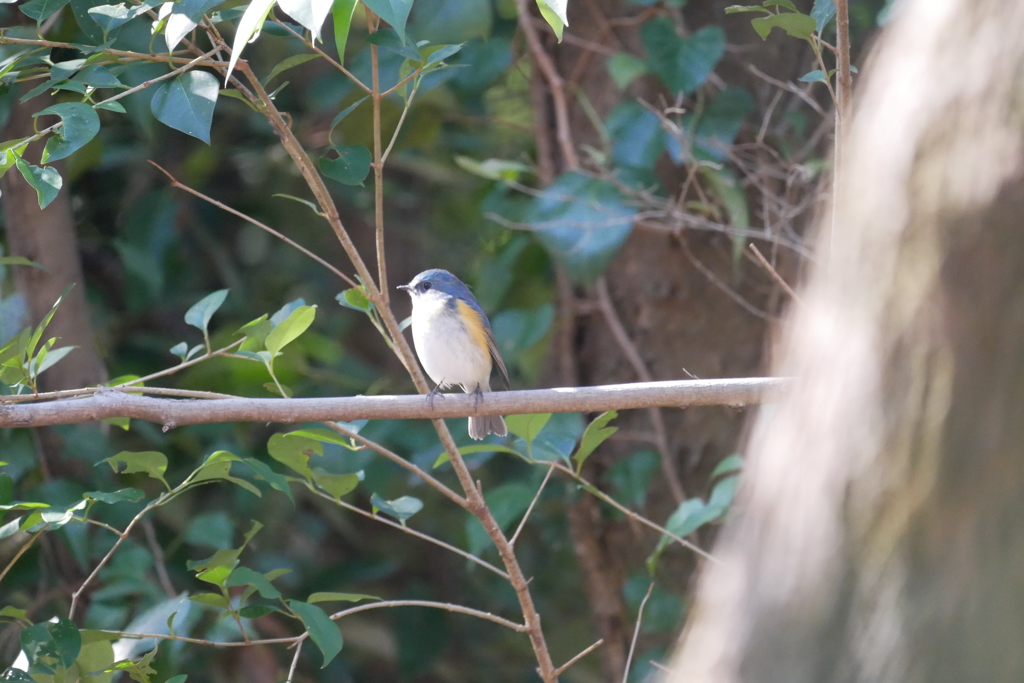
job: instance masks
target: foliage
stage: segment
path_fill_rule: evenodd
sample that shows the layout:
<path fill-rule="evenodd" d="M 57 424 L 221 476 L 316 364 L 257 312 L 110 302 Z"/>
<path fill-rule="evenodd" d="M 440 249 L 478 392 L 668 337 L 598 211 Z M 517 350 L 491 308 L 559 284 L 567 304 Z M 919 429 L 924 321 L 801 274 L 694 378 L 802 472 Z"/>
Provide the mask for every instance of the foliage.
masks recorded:
<path fill-rule="evenodd" d="M 339 265 L 344 283 L 256 225 L 179 190 L 194 187 L 338 264 L 333 208 L 281 150 L 281 131 L 293 131 L 357 242 L 372 243 L 377 208 L 386 218 L 391 275 L 436 264 L 464 275 L 489 313 L 499 347 L 519 388 L 543 381 L 555 323 L 555 270 L 585 288 L 605 273 L 641 219 L 680 228 L 670 208 L 678 205 L 736 241 L 763 236 L 753 181 L 735 142 L 755 138 L 764 106 L 749 81 L 719 88 L 712 77 L 728 57 L 725 23 L 682 31 L 675 2 L 638 14 L 641 54 L 618 52 L 605 64 L 621 96 L 615 107 L 591 117 L 601 140 L 582 167 L 566 169 L 544 185 L 531 149 L 530 56 L 516 53 L 517 12 L 506 3 L 471 0 L 259 0 L 235 6 L 213 0 L 160 3 L 34 0 L 1 6 L 0 69 L 4 113 L 20 99 L 36 115 L 37 133 L 0 144 L 0 173 L 20 172 L 46 207 L 66 184 L 74 193 L 80 240 L 114 266 L 89 266 L 90 297 L 115 391 L 138 391 L 164 381 L 174 389 L 266 397 L 350 395 L 410 391 L 402 366 L 386 353 L 397 344 L 377 283 Z M 608 519 L 642 519 L 641 546 L 622 595 L 635 610 L 635 586 L 657 580 L 644 626 L 656 648 L 671 642 L 684 608 L 671 572 L 692 556 L 673 539 L 707 541 L 709 527 L 723 518 L 736 490 L 738 462 L 730 457 L 707 481 L 707 496 L 666 509 L 654 451 L 640 449 L 604 471 L 591 465 L 616 428 L 614 411 L 588 419 L 579 414 L 507 416 L 510 437 L 467 446 L 464 419 L 450 422 L 459 452 L 443 450 L 428 423 L 389 421 L 278 426 L 212 425 L 163 430 L 122 419 L 116 432 L 79 424 L 55 429 L 64 447 L 55 473 L 38 465 L 27 429 L 0 433 L 0 574 L 1 649 L 37 680 L 171 680 L 204 677 L 222 651 L 175 638 L 217 643 L 290 634 L 303 648 L 273 650 L 283 681 L 293 653 L 303 678 L 372 680 L 376 656 L 364 640 L 341 637 L 345 620 L 381 629 L 395 657 L 386 680 L 418 678 L 444 664 L 508 680 L 529 680 L 535 669 L 524 634 L 448 610 L 453 604 L 513 616 L 518 607 L 486 525 L 410 470 L 410 464 L 450 488 L 459 487 L 452 458 L 468 460 L 496 526 L 511 538 L 558 660 L 565 661 L 585 646 L 586 618 L 564 510 L 581 495 L 597 496 Z M 26 328 L 23 302 L 10 289 L 10 268 L 32 267 L 20 257 L 0 258 L 0 368 L 6 400 L 25 400 L 39 391 L 38 377 L 73 350 L 45 337 L 50 318 Z M 755 8 L 754 31 L 770 40 L 772 27 L 809 41 L 819 62 L 830 3 L 816 2 L 810 16 L 771 0 Z M 812 178 L 822 161 L 798 156 L 808 113 L 794 106 L 767 137 L 787 170 Z M 539 0 L 540 13 L 561 39 L 569 22 L 566 2 Z M 680 106 L 652 109 L 628 92 L 642 84 Z M 172 188 L 143 161 L 151 157 L 181 182 Z M 38 599 L 41 576 L 70 588 Z M 22 158 L 31 142 L 46 140 L 38 166 Z M 453 656 L 454 643 L 471 643 L 472 656 Z"/>

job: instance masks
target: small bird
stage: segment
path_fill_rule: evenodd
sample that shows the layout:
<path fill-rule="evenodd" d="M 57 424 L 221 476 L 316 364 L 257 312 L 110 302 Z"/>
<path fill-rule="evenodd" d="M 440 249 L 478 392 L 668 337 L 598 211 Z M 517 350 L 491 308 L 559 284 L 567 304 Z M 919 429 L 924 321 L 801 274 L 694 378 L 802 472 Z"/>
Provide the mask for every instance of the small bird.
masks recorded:
<path fill-rule="evenodd" d="M 496 363 L 506 383 L 510 387 L 507 370 L 498 350 L 487 316 L 467 286 L 451 273 L 441 269 L 431 269 L 420 273 L 410 283 L 397 287 L 409 293 L 413 302 L 412 323 L 414 344 L 419 358 L 426 372 L 437 386 L 428 394 L 432 397 L 445 387 L 458 385 L 467 393 L 475 394 L 478 404 L 484 392 L 489 392 L 492 363 Z M 488 433 L 506 437 L 507 428 L 502 416 L 469 416 L 469 436 L 475 440 L 483 439 Z"/>

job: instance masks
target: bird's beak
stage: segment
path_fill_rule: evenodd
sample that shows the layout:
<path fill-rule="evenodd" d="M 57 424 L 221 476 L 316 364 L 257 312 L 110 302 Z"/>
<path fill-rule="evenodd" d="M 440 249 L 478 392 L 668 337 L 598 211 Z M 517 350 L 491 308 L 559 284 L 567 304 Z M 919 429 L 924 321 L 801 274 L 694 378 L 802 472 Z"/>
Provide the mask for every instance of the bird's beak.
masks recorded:
<path fill-rule="evenodd" d="M 399 285 L 395 288 L 402 290 L 409 291 L 413 290 L 411 286 L 407 284 L 402 284 L 404 285 Z"/>

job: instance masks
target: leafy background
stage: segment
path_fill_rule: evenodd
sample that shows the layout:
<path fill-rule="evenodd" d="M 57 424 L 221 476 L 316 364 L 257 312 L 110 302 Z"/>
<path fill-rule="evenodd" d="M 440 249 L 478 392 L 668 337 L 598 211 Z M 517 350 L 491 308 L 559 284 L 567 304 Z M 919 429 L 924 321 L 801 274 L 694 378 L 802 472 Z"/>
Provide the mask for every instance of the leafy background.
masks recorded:
<path fill-rule="evenodd" d="M 411 39 L 464 46 L 417 93 L 385 173 L 387 240 L 392 285 L 427 267 L 447 267 L 469 283 L 489 315 L 515 387 L 636 380 L 637 376 L 599 313 L 599 277 L 655 379 L 757 375 L 766 336 L 783 303 L 770 277 L 742 255 L 748 230 L 773 236 L 759 242 L 788 280 L 800 272 L 802 236 L 822 193 L 818 185 L 828 152 L 831 104 L 812 50 L 789 19 L 768 19 L 780 29 L 763 36 L 749 14 L 728 15 L 720 2 L 576 2 L 560 45 L 547 33 L 547 49 L 570 82 L 571 121 L 586 172 L 571 170 L 555 150 L 545 171 L 541 143 L 551 107 L 508 0 L 416 0 L 406 30 Z M 258 317 L 316 305 L 313 323 L 274 363 L 275 376 L 298 397 L 409 392 L 411 385 L 366 315 L 335 300 L 347 285 L 303 255 L 231 215 L 176 189 L 145 160 L 153 159 L 184 183 L 275 227 L 335 265 L 345 258 L 322 218 L 291 197 L 310 198 L 262 115 L 224 93 L 211 73 L 192 71 L 188 77 L 123 98 L 124 113 L 99 111 L 97 120 L 65 121 L 65 138 L 90 140 L 65 155 L 56 136 L 46 148 L 70 194 L 89 314 L 108 376 L 145 375 L 178 363 L 170 348 L 205 343 L 185 313 L 212 292 L 227 292 L 207 323 L 214 348 L 235 341 L 237 328 Z M 86 499 L 91 517 L 122 529 L 142 507 L 166 490 L 149 461 L 122 475 L 103 462 L 124 451 L 166 454 L 164 478 L 173 488 L 220 450 L 244 460 L 230 469 L 245 485 L 224 481 L 182 492 L 122 545 L 86 596 L 78 625 L 92 629 L 165 631 L 172 613 L 174 630 L 216 640 L 238 638 L 238 625 L 212 605 L 179 597 L 208 592 L 197 562 L 241 545 L 254 519 L 262 525 L 238 557 L 260 574 L 286 568 L 259 602 L 276 592 L 305 604 L 317 591 L 454 602 L 509 616 L 518 610 L 507 582 L 455 555 L 346 510 L 298 485 L 287 495 L 259 476 L 261 466 L 292 474 L 270 448 L 277 425 L 224 424 L 173 429 L 135 421 L 128 430 L 91 424 L 0 433 L 0 502 L 38 501 L 60 511 Z M 544 621 L 555 661 L 565 661 L 600 636 L 627 642 L 651 581 L 630 681 L 648 678 L 685 620 L 693 557 L 606 506 L 597 505 L 573 481 L 556 477 L 547 485 L 516 547 Z M 680 507 L 670 493 L 646 412 L 619 416 L 620 433 L 589 458 L 584 471 L 607 495 L 707 547 L 735 489 L 741 415 L 724 407 L 664 412 L 669 450 L 689 500 Z M 526 638 L 493 624 L 438 610 L 404 607 L 358 614 L 340 621 L 345 648 L 322 669 L 321 647 L 303 650 L 299 680 L 479 680 L 534 680 L 534 665 Z M 373 145 L 367 101 L 333 124 L 362 94 L 322 60 L 296 60 L 309 50 L 271 22 L 245 53 L 311 154 L 317 155 L 348 227 L 361 248 L 372 247 L 373 183 L 361 184 L 359 147 Z M 2 580 L 3 604 L 26 612 L 30 642 L 66 644 L 71 635 L 39 623 L 67 611 L 71 593 L 110 547 L 112 536 L 55 515 L 49 529 Z M 410 496 L 423 502 L 407 524 L 497 563 L 480 525 L 398 467 L 367 452 L 325 442 L 308 464 L 323 475 L 360 474 L 344 501 L 404 517 Z M 238 652 L 165 642 L 151 661 L 158 679 L 282 681 L 291 655 L 265 647 Z M 70 0 L 47 31 L 48 39 L 149 52 L 149 20 L 100 21 L 117 9 L 91 0 Z M 469 455 L 496 518 L 511 532 L 548 470 L 507 453 Z M 215 357 L 167 379 L 172 387 L 268 397 L 266 370 L 258 363 Z M 428 470 L 442 452 L 428 423 L 381 421 L 352 427 Z M 514 434 L 500 442 L 541 460 L 569 457 L 590 416 L 555 415 L 532 440 Z M 5 75 L 0 118 L 75 102 L 76 89 L 18 101 L 43 79 L 22 85 Z M 4 266 L 0 329 L 4 344 L 29 322 L 12 265 Z M 37 19 L 60 4 L 34 1 L 0 8 L 7 35 L 35 37 Z M 108 76 L 129 87 L 168 71 L 164 64 L 132 64 L 72 77 L 99 88 Z M 10 509 L 1 521 L 0 560 L 5 566 L 24 541 L 31 510 Z M 356 10 L 344 64 L 365 82 L 370 78 L 365 18 Z M 855 54 L 871 37 L 885 2 L 852 1 Z M 565 680 L 617 680 L 608 658 L 594 654 L 569 671 Z M 290 636 L 296 628 L 280 613 L 242 622 L 261 637 Z M 0 635 L 0 661 L 12 662 L 26 638 L 16 612 Z M 381 51 L 383 87 L 398 81 L 401 43 Z M 385 131 L 397 124 L 404 101 L 398 94 L 382 102 Z M 81 57 L 73 49 L 39 52 L 54 64 Z M 560 325 L 569 300 L 579 314 L 568 334 Z M 819 21 L 821 1 L 791 5 Z M 620 607 L 601 613 L 602 590 L 611 590 Z M 468 443 L 464 419 L 449 423 L 460 444 Z M 337 43 L 329 20 L 323 34 L 325 50 Z M 695 221 L 716 225 L 717 231 L 684 230 Z M 785 2 L 766 4 L 781 17 L 792 11 Z M 239 20 L 221 5 L 227 32 Z M 451 470 L 442 465 L 436 474 L 452 485 Z M 800 96 L 768 80 L 797 84 Z M 0 59 L 23 49 L 3 44 Z M 833 41 L 831 23 L 814 26 Z M 692 219 L 679 223 L 674 202 Z M 145 642 L 119 656 L 147 652 Z M 236 599 L 244 588 L 223 586 Z"/>

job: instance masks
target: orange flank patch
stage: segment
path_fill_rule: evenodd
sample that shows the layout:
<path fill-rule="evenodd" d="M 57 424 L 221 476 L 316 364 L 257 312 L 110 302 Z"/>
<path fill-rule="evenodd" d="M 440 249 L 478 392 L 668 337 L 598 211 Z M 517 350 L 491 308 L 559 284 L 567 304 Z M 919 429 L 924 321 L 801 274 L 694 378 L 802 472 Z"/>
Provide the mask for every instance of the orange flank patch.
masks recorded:
<path fill-rule="evenodd" d="M 459 314 L 468 332 L 478 347 L 489 357 L 489 348 L 486 330 L 481 315 L 465 302 L 458 300 L 457 305 Z"/>

